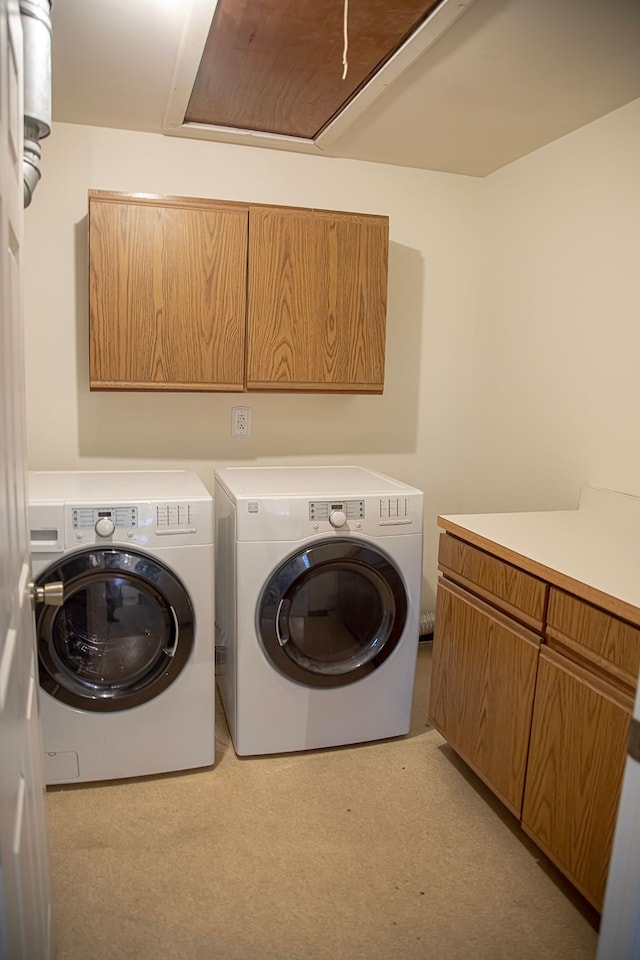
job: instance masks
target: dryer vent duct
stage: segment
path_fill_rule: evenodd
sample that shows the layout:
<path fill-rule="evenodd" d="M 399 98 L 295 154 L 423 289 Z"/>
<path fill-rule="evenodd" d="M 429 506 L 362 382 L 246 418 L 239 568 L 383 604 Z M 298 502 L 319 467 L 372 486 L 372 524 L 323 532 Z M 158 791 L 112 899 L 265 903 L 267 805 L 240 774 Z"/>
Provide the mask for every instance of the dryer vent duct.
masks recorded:
<path fill-rule="evenodd" d="M 18 0 L 23 31 L 24 85 L 24 150 L 23 161 L 24 207 L 28 207 L 41 176 L 40 167 L 41 150 L 40 141 L 49 135 L 51 127 L 51 13 L 52 0 Z"/>
<path fill-rule="evenodd" d="M 432 638 L 435 626 L 435 612 L 429 611 L 431 612 L 425 612 L 420 614 L 419 623 L 419 638 Z"/>

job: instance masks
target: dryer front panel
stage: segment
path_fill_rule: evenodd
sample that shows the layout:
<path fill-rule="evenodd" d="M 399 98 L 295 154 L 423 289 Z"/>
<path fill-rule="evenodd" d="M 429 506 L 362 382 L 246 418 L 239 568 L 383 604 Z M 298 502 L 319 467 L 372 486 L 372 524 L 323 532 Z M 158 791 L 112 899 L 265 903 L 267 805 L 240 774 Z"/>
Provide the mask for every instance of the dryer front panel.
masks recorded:
<path fill-rule="evenodd" d="M 271 663 L 286 677 L 310 687 L 339 687 L 353 682 L 376 670 L 393 652 L 401 639 L 407 616 L 407 594 L 402 577 L 390 558 L 374 546 L 351 538 L 332 538 L 314 542 L 290 556 L 272 575 L 262 590 L 257 607 L 257 628 L 264 652 Z"/>
<path fill-rule="evenodd" d="M 186 664 L 194 644 L 194 614 L 186 588 L 170 569 L 152 557 L 133 550 L 114 548 L 95 548 L 69 554 L 42 573 L 37 580 L 38 586 L 61 579 L 64 586 L 64 602 L 60 608 L 39 605 L 36 612 L 36 623 L 41 687 L 54 698 L 73 707 L 100 712 L 128 709 L 150 700 L 174 682 Z"/>

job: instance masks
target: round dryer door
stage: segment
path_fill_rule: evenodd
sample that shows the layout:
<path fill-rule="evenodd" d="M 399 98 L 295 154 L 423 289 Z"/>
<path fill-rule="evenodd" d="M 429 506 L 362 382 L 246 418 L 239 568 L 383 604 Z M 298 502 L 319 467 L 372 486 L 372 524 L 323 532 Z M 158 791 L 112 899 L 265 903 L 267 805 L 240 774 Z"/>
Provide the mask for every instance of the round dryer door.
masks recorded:
<path fill-rule="evenodd" d="M 262 591 L 257 607 L 257 627 L 265 654 L 276 668 L 287 677 L 311 687 L 339 687 L 355 681 L 378 668 L 393 652 L 402 636 L 407 614 L 407 595 L 401 575 L 388 557 L 371 545 L 350 539 L 334 538 L 314 543 L 289 558 L 276 570 Z"/>
<path fill-rule="evenodd" d="M 194 614 L 186 589 L 172 571 L 155 559 L 133 550 L 113 548 L 92 548 L 68 555 L 42 573 L 36 581 L 39 586 L 60 579 L 64 585 L 64 604 L 60 607 L 37 605 L 36 622 L 41 687 L 54 698 L 69 705 L 92 711 L 115 711 L 130 708 L 150 700 L 171 684 L 183 669 L 192 651 L 194 639 Z"/>

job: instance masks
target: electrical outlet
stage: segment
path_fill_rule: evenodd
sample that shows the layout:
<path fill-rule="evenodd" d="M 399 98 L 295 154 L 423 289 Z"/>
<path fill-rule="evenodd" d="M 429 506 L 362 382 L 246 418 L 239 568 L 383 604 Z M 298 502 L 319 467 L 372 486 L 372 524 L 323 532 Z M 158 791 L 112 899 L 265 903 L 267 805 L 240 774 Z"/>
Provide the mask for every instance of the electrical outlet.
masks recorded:
<path fill-rule="evenodd" d="M 231 433 L 233 437 L 242 438 L 250 437 L 251 433 L 251 408 L 238 406 L 232 408 L 232 424 Z"/>

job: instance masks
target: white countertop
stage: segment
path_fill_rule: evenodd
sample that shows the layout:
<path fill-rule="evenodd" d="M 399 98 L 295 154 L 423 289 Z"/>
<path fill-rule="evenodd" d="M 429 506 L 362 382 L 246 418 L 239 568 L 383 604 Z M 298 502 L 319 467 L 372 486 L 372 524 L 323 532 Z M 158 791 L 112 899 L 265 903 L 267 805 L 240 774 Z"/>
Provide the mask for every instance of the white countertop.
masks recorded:
<path fill-rule="evenodd" d="M 557 586 L 600 606 L 640 626 L 640 498 L 589 487 L 582 490 L 579 510 L 486 514 L 444 515 L 437 518 L 439 526 Z"/>

